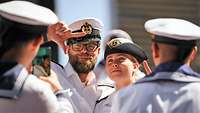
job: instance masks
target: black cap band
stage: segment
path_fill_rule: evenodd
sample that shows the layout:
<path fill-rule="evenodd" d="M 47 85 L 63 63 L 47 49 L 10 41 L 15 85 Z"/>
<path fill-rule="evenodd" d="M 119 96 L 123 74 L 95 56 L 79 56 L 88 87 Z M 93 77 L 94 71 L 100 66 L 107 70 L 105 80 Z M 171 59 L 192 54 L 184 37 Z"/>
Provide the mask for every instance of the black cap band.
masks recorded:
<path fill-rule="evenodd" d="M 152 40 L 159 43 L 163 43 L 173 45 L 178 45 L 181 46 L 179 45 L 188 46 L 195 46 L 196 44 L 196 40 L 179 40 L 166 37 L 162 36 L 155 35 L 155 38 L 153 39 Z"/>
<path fill-rule="evenodd" d="M 176 57 L 175 61 L 182 62 L 186 59 L 191 52 L 193 47 L 197 45 L 197 40 L 179 40 L 166 37 L 162 36 L 155 35 L 155 38 L 153 39 L 152 40 L 158 43 L 162 43 L 172 45 L 177 46 L 178 51 L 177 52 L 177 59 Z"/>
<path fill-rule="evenodd" d="M 0 37 L 0 57 L 8 50 L 16 46 L 16 44 L 21 44 L 17 42 L 26 42 L 30 40 L 34 39 L 42 35 L 46 34 L 47 30 L 47 26 L 46 26 L 28 25 L 19 23 L 6 19 L 2 17 L 0 17 L 0 32 L 1 30 Z"/>
<path fill-rule="evenodd" d="M 88 34 L 82 37 L 76 38 L 71 38 L 67 40 L 67 45 L 73 44 L 85 41 L 93 41 L 91 40 L 100 41 L 101 40 L 100 31 L 96 29 L 93 29 L 91 33 L 92 34 Z M 82 32 L 81 28 L 80 30 L 74 31 L 73 32 L 73 33 L 78 32 Z"/>
<path fill-rule="evenodd" d="M 42 35 L 47 33 L 47 30 L 48 26 L 35 25 L 31 25 L 25 24 L 20 23 L 9 20 L 2 17 L 0 19 L 0 29 L 1 33 L 0 35 L 0 39 L 4 37 L 8 32 L 8 34 L 11 33 L 7 31 L 16 30 L 13 32 L 24 32 L 26 33 L 35 35 L 38 34 Z"/>

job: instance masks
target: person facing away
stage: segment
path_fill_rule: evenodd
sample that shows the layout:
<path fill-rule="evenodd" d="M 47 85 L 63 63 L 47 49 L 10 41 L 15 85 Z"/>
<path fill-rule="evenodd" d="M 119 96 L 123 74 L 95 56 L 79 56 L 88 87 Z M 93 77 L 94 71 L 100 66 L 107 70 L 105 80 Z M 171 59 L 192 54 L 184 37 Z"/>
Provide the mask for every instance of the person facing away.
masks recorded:
<path fill-rule="evenodd" d="M 128 86 L 129 85 L 134 83 L 138 80 L 141 75 L 137 75 L 140 73 L 138 73 L 139 69 L 143 62 L 147 60 L 147 56 L 144 50 L 138 45 L 132 41 L 128 39 L 124 38 L 115 38 L 108 42 L 105 51 L 104 58 L 106 62 L 105 63 L 105 68 L 108 75 L 110 79 L 114 81 L 115 86 L 116 90 L 117 91 Z M 115 92 L 110 95 L 100 100 L 97 104 L 95 109 L 95 113 L 109 113 L 111 112 L 112 100 L 115 95 Z M 143 76 L 144 73 L 142 73 L 142 76 Z"/>
<path fill-rule="evenodd" d="M 35 57 L 40 46 L 43 42 L 43 35 L 46 35 L 49 26 L 57 26 L 58 19 L 56 15 L 50 10 L 46 8 L 32 3 L 27 1 L 12 1 L 8 2 L 0 3 L 0 32 L 1 30 L 0 38 L 1 42 L 0 47 L 0 84 L 0 112 L 3 113 L 58 113 L 62 112 L 69 113 L 74 113 L 73 107 L 69 97 L 70 95 L 59 86 L 59 83 L 54 83 L 54 86 L 58 89 L 52 90 L 50 85 L 40 80 L 35 76 L 29 74 L 27 69 L 30 65 L 34 57 Z M 54 38 L 49 34 L 51 40 L 57 41 L 62 41 L 63 39 Z M 63 29 L 62 25 L 59 25 L 58 30 Z M 52 27 L 51 31 L 54 31 L 56 27 Z M 72 36 L 72 32 L 71 35 L 68 29 L 68 35 Z M 55 74 L 50 75 L 55 77 Z M 56 33 L 51 32 L 52 35 Z"/>
<path fill-rule="evenodd" d="M 75 104 L 73 105 L 78 108 L 81 113 L 93 113 L 94 107 L 98 98 L 100 97 L 101 93 L 101 91 L 97 89 L 97 86 L 95 78 L 96 78 L 93 69 L 97 61 L 97 58 L 99 54 L 100 50 L 100 45 L 101 35 L 100 35 L 102 28 L 103 25 L 101 21 L 95 18 L 87 18 L 85 19 L 81 19 L 76 21 L 69 25 L 69 30 L 70 28 L 73 33 L 79 32 L 81 31 L 86 33 L 86 35 L 82 37 L 70 39 L 69 38 L 66 42 L 65 54 L 66 52 L 69 57 L 69 60 L 65 66 L 64 67 L 60 66 L 55 63 L 51 63 L 51 66 L 53 70 L 57 73 L 59 80 L 63 88 L 70 88 L 73 94 L 71 98 Z"/>
<path fill-rule="evenodd" d="M 191 64 L 192 60 L 195 56 L 197 51 L 196 43 L 200 38 L 200 27 L 188 21 L 182 19 L 170 18 L 160 18 L 148 20 L 145 24 L 145 29 L 151 34 L 152 38 L 151 48 L 152 52 L 153 61 L 156 66 L 154 71 L 149 75 L 138 81 L 133 85 L 124 89 L 119 92 L 114 100 L 115 104 L 114 104 L 112 109 L 112 113 L 200 113 L 200 106 L 199 108 L 200 101 L 200 96 L 199 98 L 200 90 L 200 75 L 192 70 L 189 64 Z"/>

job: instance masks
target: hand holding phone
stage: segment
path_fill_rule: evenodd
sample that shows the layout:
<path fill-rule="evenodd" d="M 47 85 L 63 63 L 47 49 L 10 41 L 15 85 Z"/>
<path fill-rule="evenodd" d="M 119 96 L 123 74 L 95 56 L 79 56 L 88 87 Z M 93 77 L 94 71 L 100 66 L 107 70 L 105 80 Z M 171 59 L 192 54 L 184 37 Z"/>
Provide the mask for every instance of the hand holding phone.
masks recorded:
<path fill-rule="evenodd" d="M 51 71 L 51 75 L 47 77 L 41 76 L 38 78 L 40 79 L 49 84 L 50 84 L 51 88 L 53 92 L 56 92 L 63 89 L 57 77 L 56 73 L 52 70 Z"/>

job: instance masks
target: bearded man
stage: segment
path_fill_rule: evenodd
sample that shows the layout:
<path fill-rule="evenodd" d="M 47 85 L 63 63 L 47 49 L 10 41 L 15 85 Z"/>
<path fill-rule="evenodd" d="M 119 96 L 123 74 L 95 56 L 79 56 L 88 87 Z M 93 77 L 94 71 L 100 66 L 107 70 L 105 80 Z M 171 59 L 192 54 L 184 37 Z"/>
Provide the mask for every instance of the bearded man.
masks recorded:
<path fill-rule="evenodd" d="M 102 23 L 100 20 L 93 18 L 88 18 L 90 19 L 85 19 L 79 20 L 74 22 L 68 26 L 72 33 L 83 32 L 87 35 L 77 38 L 71 38 L 66 41 L 66 45 L 65 48 L 63 48 L 65 52 L 69 57 L 68 63 L 64 66 L 63 67 L 58 65 L 54 63 L 51 64 L 51 68 L 57 73 L 59 81 L 64 89 L 69 89 L 68 91 L 72 94 L 70 98 L 71 98 L 74 103 L 74 106 L 82 113 L 93 113 L 94 108 L 97 100 L 99 99 L 102 94 L 102 90 L 98 89 L 95 75 L 93 71 L 97 61 L 97 58 L 100 52 L 100 43 L 101 37 L 100 33 L 102 29 Z"/>

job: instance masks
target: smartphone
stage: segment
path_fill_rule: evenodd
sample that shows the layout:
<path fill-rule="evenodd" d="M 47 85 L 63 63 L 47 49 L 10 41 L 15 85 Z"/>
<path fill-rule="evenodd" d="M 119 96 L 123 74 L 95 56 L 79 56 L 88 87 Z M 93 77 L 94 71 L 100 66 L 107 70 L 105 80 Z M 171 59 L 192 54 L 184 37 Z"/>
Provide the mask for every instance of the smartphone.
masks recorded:
<path fill-rule="evenodd" d="M 32 62 L 32 74 L 38 76 L 43 76 L 47 77 L 50 76 L 50 70 L 51 54 L 51 47 L 40 47 L 38 52 L 36 56 Z"/>

